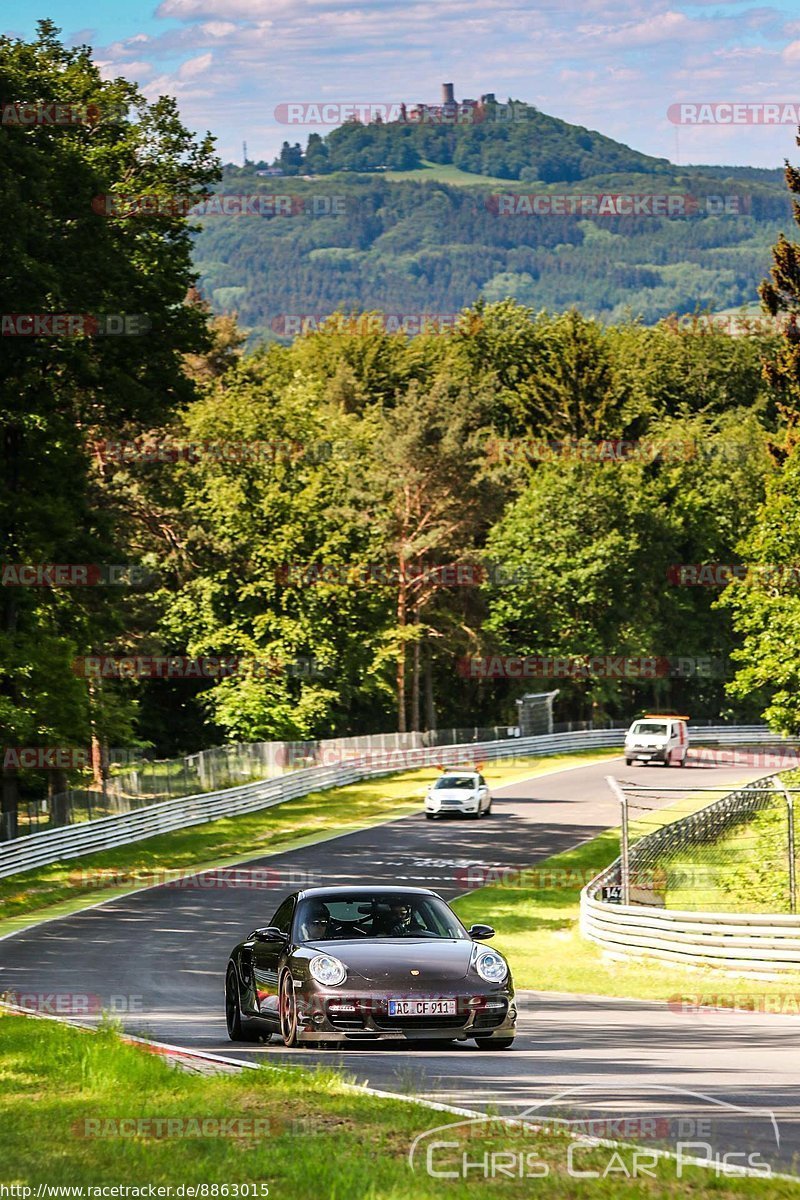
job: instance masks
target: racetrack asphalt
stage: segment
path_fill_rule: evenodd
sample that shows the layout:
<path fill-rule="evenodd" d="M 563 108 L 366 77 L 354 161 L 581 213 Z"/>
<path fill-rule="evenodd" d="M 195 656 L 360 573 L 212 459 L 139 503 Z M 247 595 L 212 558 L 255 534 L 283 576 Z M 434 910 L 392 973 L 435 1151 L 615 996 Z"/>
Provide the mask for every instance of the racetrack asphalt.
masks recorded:
<path fill-rule="evenodd" d="M 226 960 L 232 946 L 257 925 L 265 925 L 285 895 L 302 885 L 391 882 L 432 888 L 449 900 L 464 892 L 468 868 L 527 866 L 592 838 L 619 820 L 618 804 L 604 778 L 611 773 L 655 788 L 733 786 L 767 773 L 763 766 L 694 764 L 682 769 L 626 768 L 620 758 L 526 779 L 494 790 L 494 810 L 490 819 L 426 822 L 422 813 L 247 863 L 248 870 L 268 869 L 270 889 L 248 887 L 246 872 L 231 886 L 164 885 L 128 895 L 0 939 L 0 991 L 19 996 L 91 997 L 90 1004 L 117 1012 L 128 1032 L 187 1048 L 249 1061 L 335 1064 L 361 1083 L 476 1110 L 517 1115 L 538 1104 L 542 1115 L 637 1118 L 662 1114 L 669 1140 L 705 1141 L 729 1152 L 759 1154 L 786 1172 L 800 1153 L 800 1112 L 797 1101 L 800 1017 L 724 1012 L 683 1013 L 654 1002 L 530 992 L 519 993 L 520 1024 L 512 1050 L 495 1053 L 478 1052 L 471 1041 L 443 1049 L 413 1049 L 384 1043 L 331 1052 L 229 1043 L 225 1032 L 222 993 Z M 773 1110 L 780 1130 L 780 1149 L 775 1148 L 774 1125 L 763 1110 Z M 565 1089 L 578 1090 L 547 1107 L 547 1101 Z M 660 804 L 678 799 L 664 792 Z"/>

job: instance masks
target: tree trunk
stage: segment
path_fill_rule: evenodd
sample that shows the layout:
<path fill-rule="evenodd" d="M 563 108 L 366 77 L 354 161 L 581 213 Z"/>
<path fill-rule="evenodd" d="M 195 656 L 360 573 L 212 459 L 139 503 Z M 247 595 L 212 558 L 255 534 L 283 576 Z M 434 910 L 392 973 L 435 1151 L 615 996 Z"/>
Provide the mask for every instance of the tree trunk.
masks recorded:
<path fill-rule="evenodd" d="M 406 686 L 405 682 L 406 668 L 406 644 L 401 635 L 397 658 L 397 696 L 398 732 L 403 733 L 407 732 L 406 715 Z M 405 561 L 401 555 L 399 562 L 397 618 L 398 628 L 403 635 L 407 622 L 407 607 L 405 569 Z"/>
<path fill-rule="evenodd" d="M 88 683 L 91 741 L 90 752 L 93 783 L 98 790 L 104 791 L 106 774 L 104 758 L 96 721 L 97 707 L 97 693 L 98 685 L 91 678 Z"/>
<path fill-rule="evenodd" d="M 18 776 L 16 771 L 2 771 L 2 797 L 0 803 L 0 841 L 9 840 L 18 836 Z"/>
<path fill-rule="evenodd" d="M 416 640 L 413 647 L 412 688 L 411 699 L 411 727 L 413 731 L 419 731 L 420 727 L 420 643 Z M 415 623 L 419 622 L 419 615 L 418 610 L 415 614 Z"/>
<path fill-rule="evenodd" d="M 430 643 L 426 641 L 424 663 L 424 676 L 426 723 L 426 728 L 430 731 L 436 731 L 436 714 L 433 689 L 432 666 L 432 655 Z"/>
<path fill-rule="evenodd" d="M 69 824 L 69 800 L 67 792 L 67 779 L 66 772 L 60 769 L 53 772 L 50 787 L 50 827 L 63 826 Z"/>

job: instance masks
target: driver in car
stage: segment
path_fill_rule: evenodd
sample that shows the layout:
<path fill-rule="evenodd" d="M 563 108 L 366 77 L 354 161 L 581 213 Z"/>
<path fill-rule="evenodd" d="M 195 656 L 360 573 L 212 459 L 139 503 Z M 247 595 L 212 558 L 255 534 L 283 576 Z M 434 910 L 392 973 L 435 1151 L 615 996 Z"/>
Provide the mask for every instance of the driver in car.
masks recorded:
<path fill-rule="evenodd" d="M 392 937 L 402 937 L 411 936 L 416 933 L 425 931 L 425 927 L 412 914 L 411 906 L 403 900 L 392 900 L 389 905 L 388 913 L 376 916 L 375 924 L 377 936 Z"/>
<path fill-rule="evenodd" d="M 323 902 L 319 901 L 313 904 L 309 911 L 302 928 L 304 940 L 327 940 L 333 934 L 330 910 Z"/>

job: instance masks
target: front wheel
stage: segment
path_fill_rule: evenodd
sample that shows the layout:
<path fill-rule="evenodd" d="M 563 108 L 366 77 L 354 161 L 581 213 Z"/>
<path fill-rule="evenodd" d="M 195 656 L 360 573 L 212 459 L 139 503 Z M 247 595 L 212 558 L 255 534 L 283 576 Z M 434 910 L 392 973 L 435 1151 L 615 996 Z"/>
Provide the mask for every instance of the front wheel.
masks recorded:
<path fill-rule="evenodd" d="M 626 758 L 625 761 L 626 766 L 630 766 L 633 764 L 633 760 L 630 758 Z"/>
<path fill-rule="evenodd" d="M 280 1032 L 286 1048 L 295 1048 L 298 1044 L 298 1028 L 297 1007 L 293 981 L 290 973 L 286 971 L 282 978 L 279 997 Z"/>
<path fill-rule="evenodd" d="M 513 1037 L 496 1038 L 486 1037 L 476 1037 L 476 1049 L 487 1051 L 505 1050 L 511 1047 L 514 1041 Z"/>
<path fill-rule="evenodd" d="M 431 813 L 426 813 L 426 819 L 429 820 L 434 820 L 435 818 L 435 814 Z"/>

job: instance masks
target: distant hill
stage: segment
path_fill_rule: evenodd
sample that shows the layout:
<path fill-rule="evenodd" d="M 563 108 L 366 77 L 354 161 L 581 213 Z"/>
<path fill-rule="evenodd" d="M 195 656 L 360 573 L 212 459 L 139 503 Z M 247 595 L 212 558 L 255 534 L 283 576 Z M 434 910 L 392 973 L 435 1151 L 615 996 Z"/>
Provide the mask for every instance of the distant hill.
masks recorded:
<path fill-rule="evenodd" d="M 520 102 L 509 101 L 507 105 L 488 107 L 483 120 L 449 124 L 431 123 L 424 119 L 364 124 L 351 120 L 332 131 L 326 138 L 311 137 L 300 163 L 292 152 L 275 161 L 291 174 L 326 174 L 339 171 L 414 170 L 426 162 L 452 166 L 473 174 L 526 182 L 575 182 L 603 173 L 626 172 L 657 175 L 671 173 L 669 160 L 648 156 L 601 134 L 545 114 Z"/>
<path fill-rule="evenodd" d="M 347 123 L 323 137 L 312 135 L 305 150 L 287 145 L 281 157 L 294 174 L 265 178 L 249 167 L 227 166 L 219 192 L 260 196 L 259 214 L 203 216 L 194 249 L 201 287 L 216 311 L 236 311 L 254 340 L 289 336 L 304 316 L 306 328 L 328 312 L 353 310 L 403 314 L 452 314 L 482 295 L 491 301 L 509 296 L 538 309 L 560 310 L 572 305 L 609 321 L 635 316 L 650 324 L 669 314 L 734 308 L 755 302 L 757 285 L 769 269 L 771 246 L 780 230 L 792 233 L 791 207 L 781 171 L 744 167 L 683 167 L 640 153 L 601 135 L 531 110 L 525 121 L 487 121 L 462 127 L 418 123 Z"/>

